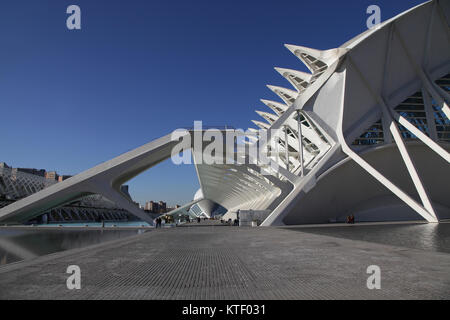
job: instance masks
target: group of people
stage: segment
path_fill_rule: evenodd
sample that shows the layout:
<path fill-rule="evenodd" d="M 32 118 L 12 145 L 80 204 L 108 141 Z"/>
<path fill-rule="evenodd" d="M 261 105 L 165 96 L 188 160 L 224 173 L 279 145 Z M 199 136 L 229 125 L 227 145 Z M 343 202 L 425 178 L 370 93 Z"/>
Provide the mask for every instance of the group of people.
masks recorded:
<path fill-rule="evenodd" d="M 155 227 L 157 228 L 161 228 L 162 223 L 162 219 L 159 217 L 158 217 L 155 222 Z"/>
<path fill-rule="evenodd" d="M 350 224 L 354 224 L 355 222 L 355 218 L 353 214 L 349 215 L 351 216 L 347 216 L 347 223 Z"/>
<path fill-rule="evenodd" d="M 233 220 L 230 218 L 226 221 L 225 222 L 222 218 L 221 221 L 220 219 L 221 223 L 225 223 L 231 226 L 231 225 L 234 226 L 239 226 L 239 218 L 237 218 Z"/>

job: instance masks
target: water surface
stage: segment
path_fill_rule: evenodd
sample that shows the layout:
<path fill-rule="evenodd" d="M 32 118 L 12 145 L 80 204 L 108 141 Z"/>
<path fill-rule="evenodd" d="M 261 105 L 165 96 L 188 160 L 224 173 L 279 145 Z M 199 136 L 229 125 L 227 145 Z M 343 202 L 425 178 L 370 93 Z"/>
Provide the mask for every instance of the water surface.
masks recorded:
<path fill-rule="evenodd" d="M 372 242 L 389 245 L 425 250 L 450 253 L 450 222 L 435 224 L 394 224 L 372 225 L 362 225 L 323 227 L 309 227 L 289 228 L 286 230 L 292 230 L 354 240 L 358 240 Z"/>
<path fill-rule="evenodd" d="M 80 248 L 108 241 L 131 236 L 145 231 L 141 230 L 132 229 L 120 230 L 93 230 L 67 229 L 63 230 L 62 228 L 46 229 L 39 230 L 39 227 L 30 229 L 6 228 L 0 228 L 0 265 L 2 265 L 23 260 L 32 259 L 44 255 L 57 252 L 76 248 Z"/>

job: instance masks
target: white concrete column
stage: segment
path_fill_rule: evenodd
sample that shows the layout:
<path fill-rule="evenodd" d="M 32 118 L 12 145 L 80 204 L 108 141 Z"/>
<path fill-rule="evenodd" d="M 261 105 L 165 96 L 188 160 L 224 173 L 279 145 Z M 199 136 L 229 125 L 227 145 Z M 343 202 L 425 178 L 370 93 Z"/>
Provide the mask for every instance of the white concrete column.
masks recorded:
<path fill-rule="evenodd" d="M 304 174 L 303 147 L 302 135 L 301 122 L 301 114 L 299 110 L 297 110 L 297 114 L 298 118 L 297 117 L 298 129 L 298 136 L 299 150 L 298 150 L 300 166 L 300 176 L 303 176 Z"/>
<path fill-rule="evenodd" d="M 289 152 L 288 135 L 288 131 L 287 133 L 288 127 L 286 126 L 284 126 L 285 140 L 284 146 L 285 148 L 286 167 L 286 170 L 289 171 Z"/>

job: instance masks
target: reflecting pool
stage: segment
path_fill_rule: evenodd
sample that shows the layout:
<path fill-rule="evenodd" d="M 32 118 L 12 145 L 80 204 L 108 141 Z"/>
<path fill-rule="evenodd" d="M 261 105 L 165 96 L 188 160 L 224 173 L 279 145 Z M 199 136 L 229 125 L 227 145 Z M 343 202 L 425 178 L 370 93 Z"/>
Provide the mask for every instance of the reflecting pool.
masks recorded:
<path fill-rule="evenodd" d="M 0 228 L 0 265 L 4 265 L 10 263 L 33 258 L 44 255 L 57 252 L 76 248 L 80 248 L 108 241 L 131 236 L 144 232 L 144 230 L 134 229 L 122 229 L 80 230 L 78 227 L 71 230 L 68 226 L 65 230 L 61 228 L 40 229 L 40 227 L 28 227 L 24 228 Z"/>
<path fill-rule="evenodd" d="M 354 240 L 358 240 L 403 247 L 425 250 L 450 253 L 450 223 L 446 222 L 437 224 L 394 224 L 372 225 L 361 225 L 322 227 L 307 227 L 289 228 L 286 230 L 292 230 Z"/>

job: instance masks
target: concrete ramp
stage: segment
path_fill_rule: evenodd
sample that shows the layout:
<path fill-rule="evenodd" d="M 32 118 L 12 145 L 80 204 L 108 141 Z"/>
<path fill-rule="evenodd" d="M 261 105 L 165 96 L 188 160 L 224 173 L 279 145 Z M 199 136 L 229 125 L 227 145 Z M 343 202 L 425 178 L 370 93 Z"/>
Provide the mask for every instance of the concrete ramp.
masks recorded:
<path fill-rule="evenodd" d="M 96 166 L 59 183 L 53 185 L 29 196 L 0 209 L 0 222 L 9 224 L 22 223 L 45 212 L 55 207 L 63 205 L 83 196 L 90 194 L 100 194 L 104 196 L 132 214 L 147 222 L 152 224 L 152 219 L 147 214 L 128 199 L 120 190 L 120 186 L 127 181 L 153 166 L 171 157 L 172 148 L 178 143 L 178 140 L 171 140 L 171 133 L 162 137 Z M 185 136 L 190 134 L 187 130 Z"/>

